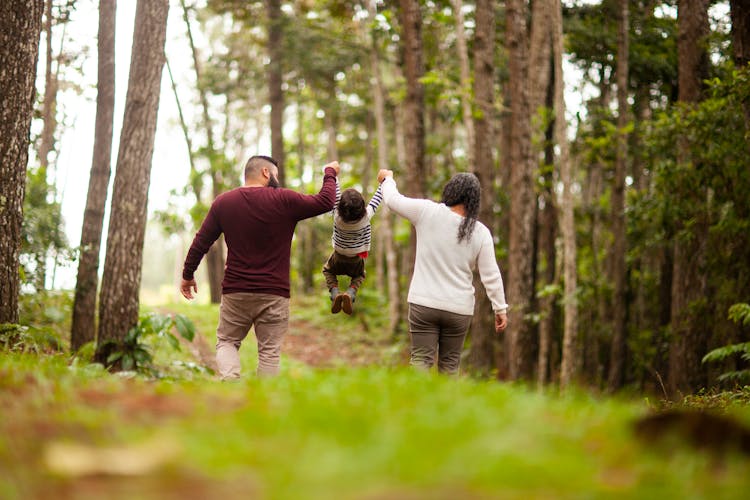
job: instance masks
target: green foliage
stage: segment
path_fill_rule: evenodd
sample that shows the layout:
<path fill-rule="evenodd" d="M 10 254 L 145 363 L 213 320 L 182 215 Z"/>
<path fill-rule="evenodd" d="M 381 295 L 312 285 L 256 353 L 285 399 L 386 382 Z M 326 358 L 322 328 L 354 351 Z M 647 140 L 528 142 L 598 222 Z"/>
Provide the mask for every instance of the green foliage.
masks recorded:
<path fill-rule="evenodd" d="M 6 351 L 37 354 L 57 352 L 62 350 L 62 343 L 57 335 L 48 328 L 38 328 L 15 324 L 0 324 L 0 350 Z"/>
<path fill-rule="evenodd" d="M 702 363 L 712 363 L 719 362 L 734 358 L 739 355 L 740 359 L 747 363 L 750 363 L 750 342 L 742 342 L 721 347 L 714 349 L 703 357 Z M 732 305 L 729 311 L 729 319 L 738 324 L 746 326 L 750 325 L 750 304 L 744 303 Z M 750 368 L 727 371 L 718 377 L 721 382 L 744 383 L 750 382 Z"/>
<path fill-rule="evenodd" d="M 734 305 L 729 309 L 728 316 L 730 320 L 738 324 L 746 326 L 750 326 L 750 304 L 744 303 L 740 303 Z"/>
<path fill-rule="evenodd" d="M 47 267 L 47 259 L 51 257 L 57 260 L 72 260 L 64 230 L 64 226 L 60 203 L 55 198 L 55 189 L 47 180 L 47 170 L 42 168 L 32 168 L 27 171 L 26 189 L 24 200 L 24 216 L 22 228 L 21 261 L 23 269 L 21 275 L 25 283 L 34 285 L 37 291 L 44 290 Z"/>
<path fill-rule="evenodd" d="M 30 350 L 34 352 L 43 352 L 62 351 L 64 345 L 68 343 L 70 328 L 70 317 L 72 308 L 73 294 L 69 291 L 43 291 L 35 293 L 22 293 L 19 297 L 19 331 L 16 339 L 17 347 L 25 346 L 22 350 Z"/>
<path fill-rule="evenodd" d="M 124 371 L 135 371 L 154 376 L 160 374 L 153 364 L 153 357 L 149 347 L 143 342 L 147 337 L 152 336 L 166 341 L 175 350 L 180 350 L 179 339 L 170 331 L 174 328 L 180 336 L 189 341 L 193 340 L 195 333 L 195 328 L 192 322 L 185 316 L 180 314 L 172 315 L 165 315 L 154 313 L 141 316 L 138 324 L 129 330 L 122 342 L 110 340 L 102 344 L 101 349 L 109 354 L 106 360 L 107 367 L 120 369 Z"/>

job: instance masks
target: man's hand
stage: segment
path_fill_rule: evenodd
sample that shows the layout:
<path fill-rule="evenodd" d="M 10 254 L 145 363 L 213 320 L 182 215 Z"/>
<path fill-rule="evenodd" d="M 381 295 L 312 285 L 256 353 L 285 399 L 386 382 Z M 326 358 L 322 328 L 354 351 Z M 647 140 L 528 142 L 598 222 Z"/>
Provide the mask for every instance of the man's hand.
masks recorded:
<path fill-rule="evenodd" d="M 340 172 L 340 166 L 337 160 L 329 163 L 324 166 L 324 170 L 327 168 L 332 168 L 336 171 L 336 176 L 338 176 Z"/>
<path fill-rule="evenodd" d="M 505 330 L 507 326 L 507 314 L 504 312 L 496 312 L 495 315 L 495 330 L 497 334 Z"/>
<path fill-rule="evenodd" d="M 182 279 L 180 287 L 180 292 L 186 299 L 191 300 L 194 298 L 193 292 L 197 293 L 197 285 L 195 279 L 188 280 Z"/>
<path fill-rule="evenodd" d="M 393 177 L 393 170 L 382 169 L 380 170 L 379 170 L 377 179 L 379 183 L 381 183 L 388 177 Z"/>

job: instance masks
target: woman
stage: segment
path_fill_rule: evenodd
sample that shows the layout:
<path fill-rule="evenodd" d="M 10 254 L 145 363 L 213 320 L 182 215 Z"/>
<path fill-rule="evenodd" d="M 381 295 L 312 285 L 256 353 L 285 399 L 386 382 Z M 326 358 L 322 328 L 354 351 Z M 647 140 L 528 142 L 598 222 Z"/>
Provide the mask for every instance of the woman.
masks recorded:
<path fill-rule="evenodd" d="M 480 202 L 480 185 L 476 175 L 465 173 L 457 174 L 445 185 L 441 204 L 428 200 L 407 198 L 399 193 L 391 170 L 380 170 L 378 180 L 382 182 L 384 202 L 395 213 L 409 220 L 416 229 L 416 256 L 414 270 L 408 295 L 409 310 L 408 318 L 411 337 L 411 365 L 429 369 L 434 364 L 437 351 L 438 370 L 442 373 L 457 374 L 459 367 L 461 353 L 465 337 L 471 322 L 474 306 L 473 270 L 477 268 L 495 313 L 495 329 L 498 334 L 507 326 L 507 307 L 501 274 L 495 259 L 494 245 L 489 229 L 477 220 Z"/>

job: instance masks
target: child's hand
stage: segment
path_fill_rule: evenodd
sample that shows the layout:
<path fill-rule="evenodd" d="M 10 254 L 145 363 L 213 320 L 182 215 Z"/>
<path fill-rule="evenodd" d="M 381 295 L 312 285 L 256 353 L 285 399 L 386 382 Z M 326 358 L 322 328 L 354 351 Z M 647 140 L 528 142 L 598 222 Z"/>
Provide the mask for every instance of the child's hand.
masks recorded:
<path fill-rule="evenodd" d="M 335 171 L 337 176 L 339 175 L 340 171 L 340 166 L 338 162 L 339 161 L 334 161 L 325 165 L 323 171 L 327 168 L 333 168 Z"/>
<path fill-rule="evenodd" d="M 388 177 L 393 177 L 393 170 L 382 169 L 378 172 L 378 176 L 377 178 L 379 183 L 381 183 Z"/>

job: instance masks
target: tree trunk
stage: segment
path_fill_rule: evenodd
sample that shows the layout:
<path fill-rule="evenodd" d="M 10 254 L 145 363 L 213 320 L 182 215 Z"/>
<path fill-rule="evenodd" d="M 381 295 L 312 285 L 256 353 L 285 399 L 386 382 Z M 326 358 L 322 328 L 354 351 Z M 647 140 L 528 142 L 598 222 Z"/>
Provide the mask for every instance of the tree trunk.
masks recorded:
<path fill-rule="evenodd" d="M 474 93 L 479 113 L 474 119 L 475 140 L 473 158 L 474 172 L 481 182 L 481 202 L 479 218 L 494 234 L 495 220 L 494 208 L 495 200 L 495 167 L 493 151 L 494 89 L 495 2 L 488 0 L 478 0 L 476 6 L 476 26 L 474 44 L 474 64 L 475 70 Z M 474 371 L 487 375 L 495 366 L 495 352 L 496 335 L 494 329 L 494 316 L 491 304 L 477 276 L 475 280 L 477 300 L 471 327 L 471 347 L 467 361 L 469 367 Z M 453 1 L 460 8 L 460 1 Z"/>
<path fill-rule="evenodd" d="M 316 263 L 314 256 L 314 245 L 312 240 L 315 234 L 314 224 L 314 220 L 310 219 L 298 222 L 297 231 L 298 241 L 297 245 L 298 265 L 300 276 L 300 282 L 301 290 L 306 294 L 314 293 L 314 271 L 320 269 L 314 269 L 314 263 Z M 296 107 L 297 117 L 297 134 L 296 147 L 297 163 L 299 166 L 299 175 L 302 179 L 304 169 L 306 164 L 306 156 L 305 137 L 303 125 L 305 122 L 303 109 L 302 105 L 298 103 Z M 313 174 L 313 184 L 315 178 Z"/>
<path fill-rule="evenodd" d="M 424 67 L 422 51 L 422 44 L 420 4 L 418 0 L 399 0 L 400 7 L 399 11 L 402 30 L 402 48 L 407 90 L 406 98 L 403 104 L 403 121 L 406 158 L 409 167 L 407 171 L 407 193 L 409 197 L 421 198 L 425 196 L 424 178 L 425 164 L 424 90 L 423 86 L 420 80 L 424 74 Z"/>
<path fill-rule="evenodd" d="M 678 231 L 687 232 L 684 238 L 676 237 L 674 245 L 671 300 L 671 334 L 669 362 L 668 388 L 672 397 L 679 398 L 696 389 L 704 382 L 700 362 L 706 342 L 696 314 L 690 311 L 691 304 L 702 296 L 702 266 L 704 258 L 701 240 L 704 236 L 705 226 L 704 216 L 698 215 L 697 223 L 691 228 L 678 227 Z M 705 42 L 709 32 L 708 15 L 708 0 L 678 0 L 678 101 L 689 104 L 701 101 L 702 83 L 707 76 L 708 58 Z M 683 141 L 678 147 L 678 162 L 683 164 L 691 162 L 687 145 Z M 694 193 L 699 204 L 704 202 L 705 190 L 701 189 Z"/>
<path fill-rule="evenodd" d="M 466 149 L 469 169 L 475 168 L 475 149 L 474 140 L 475 133 L 474 120 L 472 115 L 471 82 L 471 78 L 469 58 L 464 25 L 464 17 L 462 9 L 463 4 L 462 0 L 451 0 L 456 23 L 456 46 L 460 69 L 460 90 L 463 122 L 466 132 Z M 476 16 L 477 24 L 483 21 L 478 12 L 480 8 L 479 2 L 477 2 L 477 14 Z M 492 18 L 494 20 L 494 9 L 493 7 Z"/>
<path fill-rule="evenodd" d="M 40 144 L 38 152 L 40 164 L 40 168 L 44 170 L 46 179 L 46 173 L 49 163 L 49 154 L 54 148 L 54 136 L 57 123 L 56 118 L 56 100 L 58 84 L 56 77 L 52 67 L 53 60 L 52 49 L 52 0 L 46 0 L 45 24 L 46 43 L 45 60 L 45 92 L 42 104 L 42 111 L 43 127 L 40 139 Z"/>
<path fill-rule="evenodd" d="M 508 298 L 510 304 L 509 329 L 506 338 L 509 361 L 510 379 L 529 378 L 532 366 L 532 329 L 526 317 L 530 312 L 533 293 L 533 235 L 536 199 L 534 195 L 533 177 L 536 167 L 536 163 L 531 153 L 531 135 L 530 114 L 527 84 L 527 35 L 525 3 L 521 0 L 509 0 L 506 4 L 506 31 L 509 66 L 510 107 L 511 113 L 510 190 L 511 194 L 509 247 Z"/>
<path fill-rule="evenodd" d="M 95 340 L 96 329 L 95 318 L 100 248 L 101 242 L 108 187 L 111 173 L 111 156 L 113 133 L 115 78 L 115 48 L 116 0 L 101 0 L 99 16 L 98 51 L 97 107 L 95 127 L 94 149 L 86 203 L 81 233 L 80 254 L 72 317 L 71 334 L 71 351 L 75 351 L 85 344 Z"/>
<path fill-rule="evenodd" d="M 137 4 L 129 78 L 116 170 L 100 300 L 99 348 L 97 354 L 97 361 L 105 362 L 110 351 L 102 345 L 108 341 L 121 342 L 129 329 L 137 325 L 139 308 L 139 292 L 141 280 L 143 246 L 147 216 L 147 199 L 160 93 L 161 74 L 165 59 L 164 50 L 169 0 L 139 0 Z"/>
<path fill-rule="evenodd" d="M 574 210 L 574 202 L 572 193 L 573 169 L 569 156 L 569 149 L 567 137 L 567 123 L 565 118 L 564 77 L 562 65 L 564 52 L 563 45 L 563 30 L 562 7 L 560 0 L 555 0 L 553 11 L 554 19 L 552 31 L 555 75 L 554 79 L 555 85 L 555 135 L 559 150 L 559 160 L 560 177 L 563 187 L 561 210 L 561 230 L 563 242 L 564 314 L 563 343 L 560 378 L 560 385 L 564 388 L 574 381 L 580 365 L 578 339 L 578 312 L 576 292 L 577 288 L 576 253 Z"/>
<path fill-rule="evenodd" d="M 15 2 L 0 2 L 0 94 L 2 98 L 0 109 L 0 195 L 0 225 L 3 229 L 3 236 L 0 240 L 0 323 L 18 323 L 19 265 L 19 255 L 29 140 L 29 134 L 35 96 L 36 67 L 44 6 L 44 0 L 34 0 L 21 3 Z"/>
<path fill-rule="evenodd" d="M 213 123 L 210 117 L 207 91 L 201 77 L 201 66 L 198 51 L 194 42 L 188 9 L 185 0 L 181 0 L 181 5 L 193 61 L 197 88 L 201 105 L 201 116 L 206 135 L 206 151 L 212 183 L 213 200 L 223 191 L 223 179 L 217 163 L 218 159 L 215 148 Z M 224 259 L 223 238 L 219 238 L 211 247 L 206 255 L 207 269 L 209 284 L 210 300 L 214 305 L 221 302 L 221 287 L 224 271 Z M 202 193 L 195 193 L 199 201 Z"/>
<path fill-rule="evenodd" d="M 539 209 L 538 220 L 538 246 L 540 269 L 542 283 L 539 287 L 540 292 L 547 286 L 555 285 L 558 281 L 556 242 L 558 231 L 558 204 L 556 199 L 555 186 L 556 182 L 553 167 L 555 163 L 554 140 L 554 121 L 547 128 L 545 135 L 544 162 L 545 168 L 544 175 L 544 189 L 542 193 L 543 206 Z M 537 384 L 540 389 L 550 380 L 550 375 L 557 368 L 556 351 L 553 347 L 557 321 L 557 294 L 548 292 L 541 294 L 539 301 L 540 320 L 539 327 L 539 350 L 537 360 Z M 550 109 L 555 109 L 554 81 L 550 78 L 547 85 L 546 106 Z M 547 62 L 552 63 L 551 53 Z"/>
<path fill-rule="evenodd" d="M 266 0 L 266 5 L 268 21 L 268 51 L 269 55 L 268 76 L 269 100 L 271 108 L 270 118 L 271 132 L 271 147 L 272 157 L 279 163 L 279 181 L 282 186 L 286 186 L 284 165 L 285 159 L 283 132 L 283 117 L 285 105 L 282 87 L 283 55 L 283 36 L 281 0 Z"/>
<path fill-rule="evenodd" d="M 732 28 L 731 27 L 733 54 L 734 62 L 737 69 L 747 69 L 750 62 L 750 0 L 730 0 L 730 9 Z M 746 130 L 750 130 L 750 104 L 746 100 L 743 104 L 743 108 L 745 119 Z"/>
<path fill-rule="evenodd" d="M 382 239 L 384 250 L 388 295 L 389 331 L 391 335 L 395 333 L 400 320 L 400 298 L 399 279 L 396 250 L 393 238 L 393 223 L 392 216 L 387 208 L 383 207 L 380 215 Z M 371 33 L 371 46 L 370 55 L 371 73 L 374 80 L 373 90 L 374 112 L 377 141 L 377 155 L 378 169 L 388 169 L 388 144 L 385 106 L 386 95 L 382 79 L 380 64 L 380 56 L 375 32 L 374 29 Z M 373 22 L 377 14 L 377 0 L 367 0 L 369 19 Z"/>
<path fill-rule="evenodd" d="M 552 13 L 553 3 L 547 0 L 534 0 L 532 4 L 532 22 L 530 30 L 529 65 L 529 105 L 532 116 L 532 130 L 539 139 L 532 141 L 533 157 L 539 159 L 543 149 L 545 154 L 544 169 L 538 176 L 545 178 L 545 185 L 541 195 L 544 206 L 537 211 L 537 250 L 539 254 L 536 267 L 542 274 L 540 287 L 553 284 L 555 278 L 555 244 L 557 220 L 556 203 L 554 199 L 553 172 L 545 167 L 554 165 L 554 154 L 548 155 L 549 148 L 541 146 L 549 143 L 553 138 L 549 137 L 552 127 L 545 124 L 543 118 L 542 107 L 554 107 L 551 74 L 552 64 L 551 49 Z M 549 361 L 554 323 L 554 311 L 555 296 L 548 294 L 540 297 L 539 304 L 540 321 L 539 326 L 539 349 L 537 357 L 537 382 L 540 387 L 547 382 L 549 371 Z"/>
<path fill-rule="evenodd" d="M 627 276 L 626 259 L 625 181 L 628 157 L 628 135 L 625 130 L 629 120 L 628 104 L 629 60 L 629 11 L 628 0 L 620 0 L 620 14 L 618 34 L 617 67 L 618 133 L 615 167 L 611 199 L 613 243 L 612 248 L 612 265 L 614 282 L 613 305 L 612 340 L 610 355 L 610 367 L 608 377 L 608 389 L 614 392 L 622 386 L 624 378 L 627 338 L 626 314 L 627 310 L 626 297 Z"/>
<path fill-rule="evenodd" d="M 551 32 L 553 28 L 552 23 L 552 2 L 548 0 L 533 0 L 532 5 L 532 21 L 530 33 L 529 64 L 530 68 L 529 75 L 529 105 L 532 116 L 538 116 L 539 108 L 545 105 L 545 100 L 551 79 Z"/>

